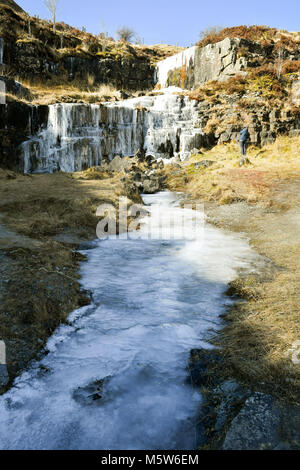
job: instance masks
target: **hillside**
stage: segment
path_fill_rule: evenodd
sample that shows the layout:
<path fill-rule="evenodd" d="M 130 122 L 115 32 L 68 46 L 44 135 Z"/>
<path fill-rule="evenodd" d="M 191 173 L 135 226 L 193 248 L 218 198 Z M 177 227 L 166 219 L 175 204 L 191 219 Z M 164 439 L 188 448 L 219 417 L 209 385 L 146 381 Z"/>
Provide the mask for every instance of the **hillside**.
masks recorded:
<path fill-rule="evenodd" d="M 52 24 L 48 21 L 30 16 L 9 4 L 0 5 L 0 36 L 4 41 L 3 64 L 2 68 L 4 73 L 19 80 L 29 80 L 31 84 L 42 83 L 50 86 L 54 85 L 73 84 L 80 88 L 88 85 L 90 89 L 101 84 L 108 84 L 119 89 L 134 90 L 144 90 L 154 87 L 154 66 L 156 62 L 181 50 L 173 46 L 159 45 L 153 46 L 135 45 L 123 42 L 117 42 L 101 33 L 97 36 L 79 30 L 64 23 L 58 23 L 56 33 L 53 32 Z"/>
<path fill-rule="evenodd" d="M 0 0 L 0 7 L 4 5 L 9 7 L 16 12 L 21 13 L 25 13 L 23 9 L 13 0 Z"/>
<path fill-rule="evenodd" d="M 69 374 L 63 357 L 60 380 L 54 380 L 54 394 L 49 386 L 57 360 L 48 368 L 37 361 L 36 376 L 15 389 L 22 397 L 22 388 L 36 386 L 34 398 L 26 409 L 24 434 L 33 440 L 42 435 L 49 447 L 48 433 L 51 427 L 61 440 L 60 447 L 73 441 L 65 429 L 82 432 L 94 418 L 103 426 L 96 413 L 109 403 L 108 423 L 117 410 L 129 410 L 131 418 L 150 427 L 142 437 L 155 435 L 156 422 L 166 436 L 173 436 L 162 421 L 162 411 L 178 421 L 184 434 L 192 428 L 193 446 L 203 449 L 300 449 L 299 287 L 300 151 L 300 34 L 263 26 L 240 26 L 209 33 L 190 49 L 164 45 L 148 46 L 117 41 L 102 34 L 92 35 L 61 22 L 54 33 L 51 22 L 27 15 L 13 0 L 0 0 L 0 139 L 0 340 L 7 346 L 7 364 L 0 367 L 0 396 L 26 368 L 30 377 L 32 360 L 44 357 L 44 348 L 59 326 L 69 330 L 72 342 Z M 203 208 L 195 217 L 204 227 L 205 244 L 190 224 L 187 229 L 191 242 L 168 232 L 157 241 L 161 226 L 154 210 L 154 233 L 139 245 L 134 236 L 143 233 L 143 221 L 134 219 L 133 214 L 145 214 L 155 199 L 162 208 L 163 222 L 179 233 L 182 211 Z M 48 415 L 52 396 L 63 395 L 63 404 L 76 406 L 76 419 L 68 428 L 58 401 L 53 415 L 64 428 L 60 431 L 50 420 L 41 432 L 31 432 L 31 405 L 39 426 Z M 133 240 L 95 243 L 100 210 L 104 209 L 108 231 L 111 221 L 116 222 L 114 235 L 134 230 Z M 16 414 L 17 431 L 24 406 L 21 398 L 12 407 L 7 400 L 5 414 L 9 419 L 1 431 L 16 443 L 15 434 L 10 431 L 12 409 Z M 194 406 L 195 427 L 178 412 L 181 405 L 195 405 L 180 392 L 182 386 L 202 399 Z M 240 155 L 240 130 L 248 125 L 247 155 Z M 82 429 L 78 424 L 78 413 L 86 408 L 90 411 Z M 126 419 L 117 427 L 127 439 L 131 428 Z M 87 325 L 92 317 L 91 338 L 82 352 Z M 143 387 L 153 375 L 155 384 L 145 399 Z M 87 372 L 92 349 L 96 351 L 92 378 Z M 167 395 L 160 390 L 172 391 L 175 384 L 172 401 L 162 410 Z M 135 415 L 138 402 L 146 406 L 145 417 Z M 133 389 L 137 397 L 122 407 L 122 396 L 130 396 Z M 57 351 L 69 341 L 60 330 Z M 148 419 L 154 396 L 157 418 Z M 89 266 L 92 284 L 81 282 Z M 40 383 L 45 377 L 47 395 L 40 395 Z M 156 356 L 163 360 L 165 368 L 157 372 Z M 121 368 L 109 370 L 111 358 L 116 365 L 121 357 Z M 141 351 L 134 349 L 141 330 Z M 70 389 L 63 384 L 67 376 L 72 375 Z M 124 199 L 127 210 L 125 222 L 121 210 Z M 171 378 L 167 375 L 170 363 L 176 372 Z M 187 348 L 179 352 L 181 366 L 176 356 L 180 344 Z M 105 373 L 98 370 L 105 357 Z M 134 439 L 124 447 L 138 447 Z M 159 438 L 153 448 L 164 446 Z M 42 414 L 35 406 L 42 401 Z M 79 357 L 80 368 L 72 369 Z M 117 435 L 108 428 L 111 440 Z"/>

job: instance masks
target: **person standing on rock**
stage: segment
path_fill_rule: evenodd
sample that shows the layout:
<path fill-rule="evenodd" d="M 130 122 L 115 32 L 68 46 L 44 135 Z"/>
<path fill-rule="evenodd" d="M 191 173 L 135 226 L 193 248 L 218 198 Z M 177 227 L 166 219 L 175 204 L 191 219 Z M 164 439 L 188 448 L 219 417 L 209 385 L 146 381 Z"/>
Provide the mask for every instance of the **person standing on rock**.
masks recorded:
<path fill-rule="evenodd" d="M 240 132 L 240 136 L 239 140 L 241 149 L 241 153 L 243 157 L 245 157 L 247 152 L 247 141 L 249 137 L 249 131 L 248 126 L 245 126 Z"/>

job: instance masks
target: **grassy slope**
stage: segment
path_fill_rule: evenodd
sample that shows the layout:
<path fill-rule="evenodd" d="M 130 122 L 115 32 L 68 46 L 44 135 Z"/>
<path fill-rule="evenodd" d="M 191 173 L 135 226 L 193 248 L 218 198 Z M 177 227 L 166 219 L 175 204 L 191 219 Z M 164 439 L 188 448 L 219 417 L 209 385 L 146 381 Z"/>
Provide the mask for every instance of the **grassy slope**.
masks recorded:
<path fill-rule="evenodd" d="M 249 152 L 250 165 L 240 168 L 238 161 L 238 147 L 233 144 L 218 146 L 202 155 L 196 155 L 180 169 L 175 166 L 166 167 L 169 189 L 183 191 L 193 200 L 205 202 L 208 220 L 218 226 L 246 234 L 255 250 L 269 260 L 265 268 L 259 274 L 246 277 L 242 276 L 231 285 L 229 293 L 246 299 L 247 303 L 238 303 L 228 314 L 226 327 L 215 341 L 222 346 L 228 368 L 224 373 L 244 381 L 251 385 L 274 393 L 278 396 L 300 404 L 300 366 L 292 362 L 290 350 L 294 342 L 299 340 L 300 276 L 299 272 L 300 256 L 299 227 L 300 213 L 300 138 L 281 137 L 273 144 L 261 149 L 251 148 Z M 216 163 L 207 169 L 195 169 L 194 163 L 209 159 Z"/>
<path fill-rule="evenodd" d="M 120 181 L 120 175 L 101 172 L 94 172 L 91 180 L 91 172 L 81 173 L 75 175 L 65 174 L 22 176 L 8 171 L 0 170 L 0 292 L 1 299 L 0 312 L 0 338 L 6 341 L 8 358 L 8 368 L 11 379 L 39 352 L 49 336 L 60 323 L 65 321 L 69 313 L 76 308 L 88 303 L 88 298 L 80 290 L 78 270 L 79 262 L 84 258 L 75 250 L 80 240 L 95 239 L 98 219 L 95 214 L 98 206 L 104 202 L 117 205 L 118 195 L 126 195 L 135 201 L 140 201 L 138 193 L 132 189 L 130 185 Z"/>

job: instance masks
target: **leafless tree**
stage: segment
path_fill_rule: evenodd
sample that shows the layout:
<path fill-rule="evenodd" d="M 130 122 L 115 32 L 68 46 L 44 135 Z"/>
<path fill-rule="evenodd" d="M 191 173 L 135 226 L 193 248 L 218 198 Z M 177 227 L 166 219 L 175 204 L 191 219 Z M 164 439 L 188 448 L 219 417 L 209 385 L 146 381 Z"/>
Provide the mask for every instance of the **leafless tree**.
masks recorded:
<path fill-rule="evenodd" d="M 275 69 L 278 81 L 279 80 L 280 80 L 282 74 L 284 58 L 284 52 L 283 48 L 279 48 L 277 55 L 277 58 L 275 62 Z"/>
<path fill-rule="evenodd" d="M 134 39 L 135 35 L 135 32 L 131 28 L 124 26 L 118 30 L 117 29 L 117 33 L 119 40 L 126 42 L 130 42 Z"/>
<path fill-rule="evenodd" d="M 45 7 L 47 8 L 51 16 L 53 25 L 53 32 L 56 33 L 56 18 L 57 8 L 59 1 L 60 0 L 43 0 L 44 2 Z"/>
<path fill-rule="evenodd" d="M 222 26 L 211 26 L 204 29 L 204 30 L 200 32 L 199 37 L 200 40 L 202 40 L 207 36 L 211 34 L 217 34 L 225 28 Z"/>

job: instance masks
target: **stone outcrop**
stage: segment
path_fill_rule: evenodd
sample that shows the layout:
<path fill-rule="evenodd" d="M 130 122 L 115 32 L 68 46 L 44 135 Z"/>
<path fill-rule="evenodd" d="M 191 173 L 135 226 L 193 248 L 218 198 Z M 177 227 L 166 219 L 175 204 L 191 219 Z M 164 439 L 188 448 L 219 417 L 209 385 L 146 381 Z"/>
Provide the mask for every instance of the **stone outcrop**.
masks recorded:
<path fill-rule="evenodd" d="M 154 66 L 147 60 L 131 57 L 121 57 L 115 58 L 108 56 L 76 55 L 74 52 L 66 55 L 54 55 L 47 47 L 35 42 L 26 41 L 14 43 L 10 43 L 3 39 L 3 64 L 8 68 L 16 71 L 20 77 L 28 79 L 43 78 L 49 79 L 57 77 L 71 81 L 76 80 L 87 80 L 88 76 L 93 77 L 93 84 L 109 84 L 118 88 L 123 88 L 127 90 L 144 90 L 152 88 L 154 84 Z"/>
<path fill-rule="evenodd" d="M 20 168 L 20 145 L 29 138 L 29 136 L 39 131 L 45 122 L 47 122 L 48 110 L 48 106 L 40 106 L 36 107 L 26 103 L 31 96 L 29 91 L 13 80 L 5 77 L 0 77 L 0 91 L 2 92 L 0 104 L 0 167 L 14 170 Z"/>
<path fill-rule="evenodd" d="M 271 450 L 276 448 L 280 440 L 278 435 L 279 423 L 279 412 L 274 405 L 272 396 L 256 393 L 247 399 L 244 406 L 240 412 L 233 420 L 227 433 L 223 446 L 223 450 Z"/>
<path fill-rule="evenodd" d="M 187 89 L 192 89 L 211 80 L 225 80 L 231 76 L 244 71 L 247 65 L 247 61 L 245 57 L 238 57 L 238 51 L 241 46 L 242 40 L 226 38 L 225 40 L 215 44 L 210 44 L 202 48 L 195 46 L 179 54 L 161 61 L 157 65 L 157 83 L 163 88 L 171 85 L 180 86 Z"/>
<path fill-rule="evenodd" d="M 274 399 L 271 395 L 255 392 L 246 401 L 242 409 L 232 421 L 226 434 L 223 446 L 223 450 L 294 450 L 299 449 L 300 443 L 300 417 L 299 408 L 285 405 Z"/>
<path fill-rule="evenodd" d="M 197 445 L 202 449 L 245 450 L 294 450 L 299 449 L 300 443 L 299 439 L 300 433 L 300 416 L 299 407 L 286 404 L 268 394 L 253 390 L 231 378 L 224 379 L 222 372 L 224 368 L 224 357 L 216 350 L 195 349 L 191 351 L 189 368 L 191 383 L 203 393 L 203 401 L 197 420 Z"/>
<path fill-rule="evenodd" d="M 247 65 L 247 61 L 245 57 L 238 57 L 238 51 L 241 46 L 241 40 L 228 38 L 216 44 L 210 44 L 202 48 L 197 48 L 195 56 L 194 68 L 193 73 L 189 82 L 189 87 L 194 87 L 211 80 L 224 80 L 238 73 L 244 72 Z"/>
<path fill-rule="evenodd" d="M 209 81 L 216 80 L 223 81 L 237 74 L 247 74 L 247 68 L 256 67 L 265 59 L 269 61 L 275 59 L 274 46 L 269 46 L 263 47 L 260 43 L 238 38 L 227 38 L 215 44 L 209 44 L 204 47 L 195 46 L 157 63 L 156 82 L 162 88 L 172 85 L 187 89 L 193 89 Z M 299 50 L 292 54 L 290 51 L 284 50 L 283 55 L 284 59 L 292 60 L 299 59 L 300 54 Z"/>
<path fill-rule="evenodd" d="M 30 80 L 48 80 L 59 79 L 63 82 L 76 80 L 86 82 L 89 78 L 94 85 L 107 84 L 128 90 L 144 90 L 153 88 L 155 67 L 154 63 L 156 51 L 150 49 L 146 51 L 141 50 L 137 51 L 132 45 L 111 43 L 110 49 L 106 48 L 97 37 L 89 36 L 85 39 L 79 31 L 72 33 L 72 28 L 64 30 L 63 26 L 54 34 L 49 23 L 28 16 L 16 9 L 9 8 L 10 5 L 2 7 L 0 2 L 0 73 L 8 71 L 16 76 Z"/>
<path fill-rule="evenodd" d="M 270 143 L 273 143 L 278 135 L 288 135 L 292 137 L 300 135 L 300 115 L 296 108 L 295 110 L 285 108 L 283 102 L 281 107 L 276 106 L 272 110 L 269 105 L 260 100 L 260 96 L 250 92 L 248 95 L 244 95 L 244 99 L 251 102 L 246 110 L 249 126 L 250 140 L 251 144 L 258 146 L 263 146 Z M 243 126 L 245 111 L 239 107 L 239 95 L 222 96 L 227 104 L 222 103 L 218 104 L 210 104 L 207 102 L 201 102 L 198 107 L 199 115 L 199 120 L 204 131 L 216 143 L 225 143 L 239 140 L 239 132 Z"/>
<path fill-rule="evenodd" d="M 0 0 L 0 8 L 3 5 L 7 6 L 11 8 L 15 11 L 20 13 L 24 13 L 24 10 L 13 0 Z"/>

